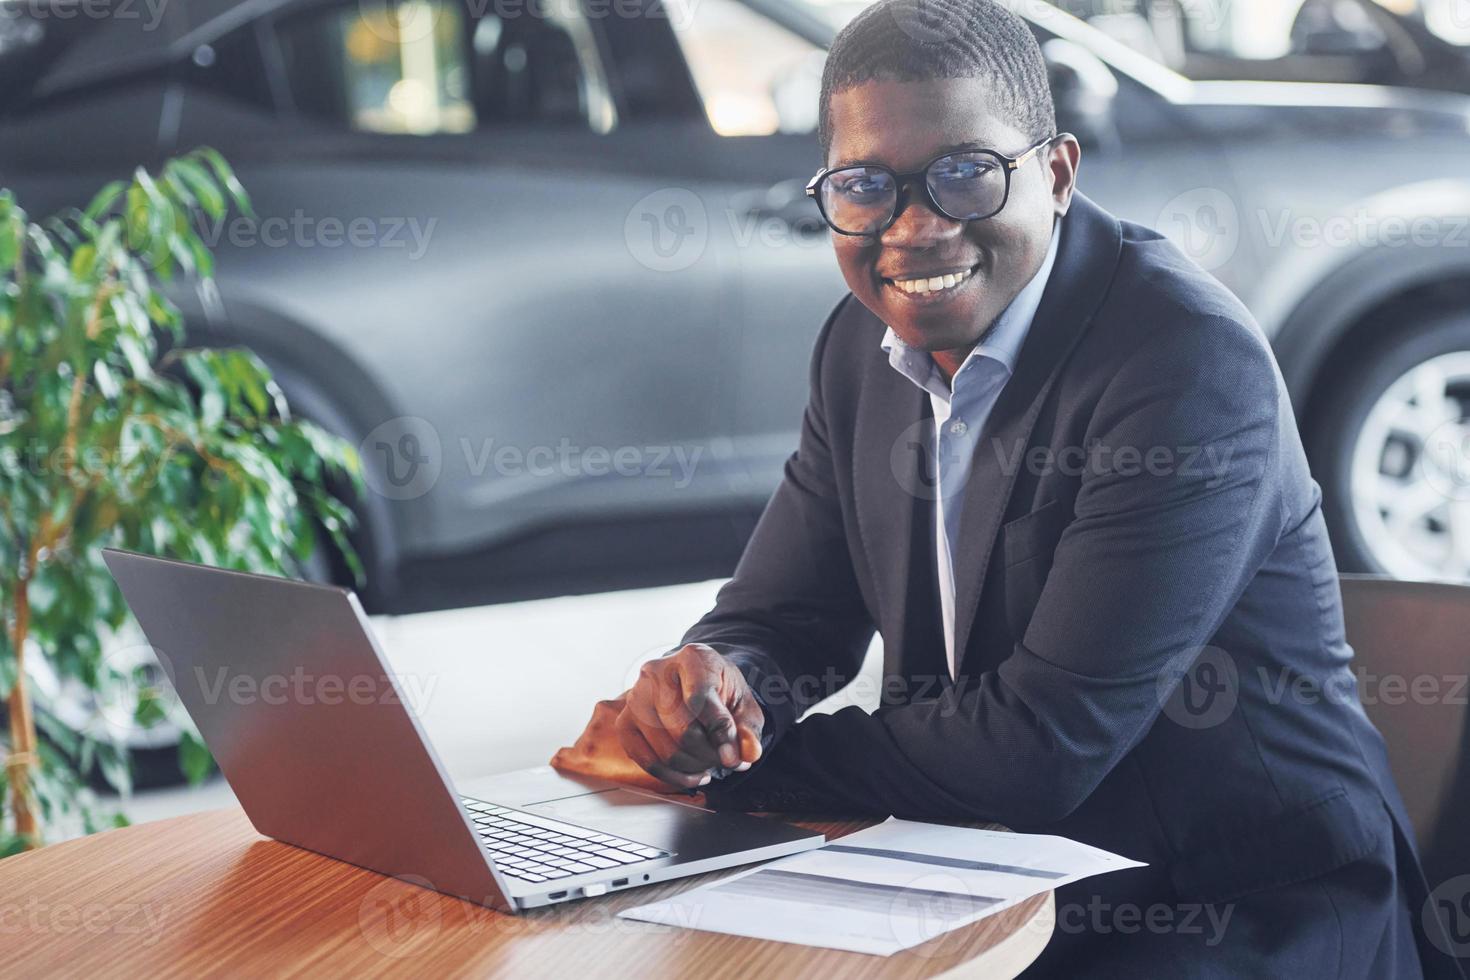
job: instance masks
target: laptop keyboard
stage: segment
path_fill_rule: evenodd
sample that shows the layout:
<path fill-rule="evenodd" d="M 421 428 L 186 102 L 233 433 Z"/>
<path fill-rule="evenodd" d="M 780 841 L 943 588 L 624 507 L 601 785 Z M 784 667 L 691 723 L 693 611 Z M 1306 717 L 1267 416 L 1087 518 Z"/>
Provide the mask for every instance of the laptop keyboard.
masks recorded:
<path fill-rule="evenodd" d="M 494 857 L 496 867 L 508 876 L 524 881 L 536 883 L 627 865 L 669 856 L 668 852 L 625 839 L 538 817 L 482 801 L 466 798 L 461 801 L 470 812 L 477 831 L 488 852 Z"/>

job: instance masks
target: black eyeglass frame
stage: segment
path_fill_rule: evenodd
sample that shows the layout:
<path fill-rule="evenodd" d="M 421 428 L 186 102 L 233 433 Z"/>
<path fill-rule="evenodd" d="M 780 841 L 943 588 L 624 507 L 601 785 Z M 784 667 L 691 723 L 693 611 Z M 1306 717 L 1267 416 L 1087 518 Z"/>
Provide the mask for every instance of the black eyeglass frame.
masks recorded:
<path fill-rule="evenodd" d="M 880 234 L 892 226 L 906 206 L 905 194 L 909 184 L 918 183 L 929 206 L 942 215 L 956 221 L 986 220 L 1000 213 L 1008 203 L 1013 174 L 1034 155 L 1057 139 L 1062 134 L 1054 134 L 1034 144 L 1018 155 L 1011 157 L 994 150 L 984 148 L 951 150 L 934 157 L 918 170 L 902 173 L 881 165 L 856 164 L 837 168 L 821 168 L 805 186 L 805 194 L 814 200 L 824 221 L 833 232 L 851 237 L 866 237 Z M 998 207 L 988 214 L 975 216 L 961 216 L 952 214 L 939 205 L 928 182 L 929 170 L 941 160 L 963 154 L 983 154 L 993 157 L 1000 163 L 1005 179 L 1005 191 Z M 821 184 L 833 174 L 856 169 L 876 170 L 886 172 L 894 179 L 897 189 L 893 209 L 887 220 L 873 230 L 862 232 L 845 231 L 837 227 L 827 214 L 820 193 Z"/>

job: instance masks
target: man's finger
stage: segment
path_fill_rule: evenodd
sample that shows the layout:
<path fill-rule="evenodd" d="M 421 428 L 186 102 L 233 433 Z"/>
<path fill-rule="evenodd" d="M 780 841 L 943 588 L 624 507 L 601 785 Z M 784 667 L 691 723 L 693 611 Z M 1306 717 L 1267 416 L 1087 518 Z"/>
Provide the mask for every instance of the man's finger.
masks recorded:
<path fill-rule="evenodd" d="M 714 747 L 721 765 L 731 769 L 740 761 L 735 720 L 726 707 L 718 689 L 718 676 L 707 670 L 680 671 L 686 706 L 707 736 L 709 743 Z"/>
<path fill-rule="evenodd" d="M 765 718 L 763 710 L 752 694 L 746 693 L 733 707 L 732 711 L 738 730 L 739 762 L 734 768 L 746 768 L 758 760 L 762 753 L 761 740 Z"/>
<path fill-rule="evenodd" d="M 659 761 L 680 772 L 704 773 L 718 764 L 718 759 L 703 730 L 685 708 L 676 676 L 670 676 L 667 683 L 640 687 L 629 698 L 627 709 L 631 721 L 642 733 Z"/>
<path fill-rule="evenodd" d="M 655 703 L 658 725 L 667 736 L 668 741 L 665 745 L 650 736 L 649 742 L 673 768 L 686 772 L 707 771 L 720 763 L 717 749 L 685 702 L 680 671 L 670 678 L 670 688 L 660 690 L 660 694 Z M 640 726 L 647 735 L 651 726 L 643 712 L 638 717 Z"/>
<path fill-rule="evenodd" d="M 616 726 L 620 742 L 626 754 L 643 770 L 668 785 L 688 789 L 702 785 L 709 780 L 710 774 L 706 772 L 680 773 L 664 763 L 650 744 L 631 713 L 625 710 L 619 718 Z"/>

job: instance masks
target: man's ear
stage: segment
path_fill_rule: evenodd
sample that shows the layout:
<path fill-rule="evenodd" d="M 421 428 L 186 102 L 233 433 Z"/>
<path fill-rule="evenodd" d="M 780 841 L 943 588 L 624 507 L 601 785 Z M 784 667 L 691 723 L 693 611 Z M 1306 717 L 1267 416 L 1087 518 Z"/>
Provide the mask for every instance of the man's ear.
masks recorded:
<path fill-rule="evenodd" d="M 1070 207 L 1071 199 L 1076 187 L 1076 181 L 1081 155 L 1081 147 L 1075 136 L 1065 132 L 1058 135 L 1047 151 L 1046 164 L 1052 180 L 1052 193 L 1055 215 L 1065 216 Z"/>

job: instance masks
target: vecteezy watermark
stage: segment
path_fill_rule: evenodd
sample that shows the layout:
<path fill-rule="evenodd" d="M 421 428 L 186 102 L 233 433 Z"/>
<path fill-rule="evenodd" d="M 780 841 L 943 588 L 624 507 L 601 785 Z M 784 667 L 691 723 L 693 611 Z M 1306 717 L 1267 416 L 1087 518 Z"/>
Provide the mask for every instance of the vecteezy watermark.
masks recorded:
<path fill-rule="evenodd" d="M 676 272 L 689 268 L 703 256 L 709 237 L 708 215 L 703 200 L 692 191 L 679 186 L 657 190 L 639 199 L 628 212 L 624 224 L 624 240 L 632 257 L 643 266 L 657 272 Z"/>
<path fill-rule="evenodd" d="M 810 248 L 825 245 L 828 237 L 828 227 L 815 210 L 808 214 L 785 216 L 764 214 L 757 208 L 730 208 L 725 212 L 734 246 L 743 249 L 757 245 L 769 249 L 791 246 Z"/>
<path fill-rule="evenodd" d="M 442 446 L 437 429 L 425 419 L 414 416 L 399 416 L 385 421 L 373 428 L 361 441 L 358 448 L 364 482 L 373 492 L 392 500 L 406 500 L 418 498 L 429 492 L 438 481 L 443 465 Z"/>
<path fill-rule="evenodd" d="M 140 21 L 141 30 L 152 31 L 159 26 L 170 0 L 6 0 L 0 3 L 0 22 L 15 19 L 36 22 L 51 20 L 63 21 L 79 19 L 98 20 Z"/>
<path fill-rule="evenodd" d="M 1470 874 L 1450 878 L 1433 889 L 1426 900 L 1421 911 L 1421 922 L 1425 933 L 1434 945 L 1449 956 L 1457 958 L 1470 958 Z"/>
<path fill-rule="evenodd" d="M 202 215 L 196 222 L 201 239 L 214 251 L 222 241 L 236 248 L 254 248 L 337 249 L 342 248 L 404 250 L 411 261 L 416 261 L 426 254 L 439 218 L 421 219 L 414 216 L 315 216 L 297 207 L 288 215 L 271 215 L 260 217 L 237 215 L 216 221 Z"/>
<path fill-rule="evenodd" d="M 1084 444 L 1057 447 L 990 438 L 975 453 L 988 449 L 999 474 L 1008 478 L 1022 472 L 1038 477 L 1056 474 L 1071 477 L 1172 477 L 1199 482 L 1205 490 L 1217 488 L 1228 479 L 1235 450 L 1232 445 L 1113 445 L 1096 438 Z M 941 474 L 949 471 L 970 445 L 963 439 L 941 439 L 939 453 L 935 452 L 934 422 L 922 418 L 903 429 L 890 447 L 890 469 L 903 491 L 922 500 L 937 500 L 941 492 Z M 965 483 L 951 481 L 942 487 L 945 497 L 961 492 Z M 983 464 L 977 460 L 971 474 Z"/>
<path fill-rule="evenodd" d="M 0 900 L 0 936 L 85 934 L 89 935 L 127 937 L 127 942 L 145 947 L 153 945 L 162 935 L 164 922 L 169 912 L 168 905 L 150 902 L 48 902 L 33 896 L 23 900 Z"/>
<path fill-rule="evenodd" d="M 104 654 L 98 673 L 100 683 L 96 701 L 98 714 L 104 724 L 115 737 L 153 721 L 166 719 L 174 715 L 178 706 L 178 696 L 169 678 L 172 665 L 164 653 L 146 643 L 126 643 L 112 648 Z"/>
<path fill-rule="evenodd" d="M 82 481 L 123 473 L 127 474 L 131 484 L 151 484 L 150 470 L 156 470 L 178 447 L 169 441 L 167 449 L 156 453 L 140 439 L 132 437 L 137 428 L 124 431 L 123 439 L 117 447 L 89 446 L 76 447 L 65 444 L 52 444 L 32 437 L 24 443 L 8 443 L 0 448 L 0 470 L 8 474 L 26 473 L 38 477 L 70 477 Z M 140 428 L 150 428 L 144 420 L 134 418 L 129 420 L 129 425 Z"/>
<path fill-rule="evenodd" d="M 441 928 L 441 900 L 428 880 L 415 875 L 403 875 L 381 881 L 367 892 L 359 903 L 358 916 L 359 931 L 374 950 L 389 958 L 402 958 L 422 953 L 437 937 Z"/>
<path fill-rule="evenodd" d="M 361 898 L 358 909 L 358 929 L 372 948 L 384 956 L 400 960 L 425 954 L 448 928 L 456 940 L 467 938 L 482 942 L 495 938 L 503 941 L 524 935 L 528 937 L 544 931 L 544 921 L 535 916 L 513 915 L 496 911 L 497 896 L 487 895 L 477 904 L 451 900 L 436 893 L 432 882 L 418 875 L 402 875 L 379 882 Z M 665 926 L 620 917 L 617 908 L 604 903 L 579 903 L 562 909 L 557 916 L 557 931 L 594 937 L 613 935 L 634 939 L 659 934 L 661 944 L 690 941 L 703 907 L 673 909 Z M 684 927 L 669 933 L 667 925 Z"/>
<path fill-rule="evenodd" d="M 793 247 L 809 249 L 826 246 L 829 230 L 816 207 L 803 196 L 799 183 L 790 185 L 782 184 L 759 193 L 743 192 L 732 194 L 722 205 L 713 206 L 685 187 L 667 187 L 642 196 L 630 209 L 624 221 L 624 238 L 630 254 L 640 265 L 657 272 L 679 273 L 698 262 L 706 253 L 711 235 L 728 232 L 728 243 L 738 250 L 757 248 L 769 250 Z"/>
<path fill-rule="evenodd" d="M 564 437 L 555 444 L 545 444 L 525 448 L 508 444 L 496 445 L 493 438 L 483 440 L 477 448 L 463 437 L 460 442 L 470 476 L 480 477 L 490 468 L 499 477 L 637 477 L 671 479 L 674 489 L 685 489 L 691 484 L 704 447 L 675 445 L 628 445 L 617 447 L 578 444 Z"/>
<path fill-rule="evenodd" d="M 1235 661 L 1228 652 L 1212 645 L 1183 651 L 1170 658 L 1156 680 L 1156 692 L 1163 715 L 1182 727 L 1193 729 L 1211 728 L 1225 721 L 1234 711 L 1239 699 L 1240 681 Z"/>
<path fill-rule="evenodd" d="M 1244 682 L 1260 696 L 1262 705 L 1345 706 L 1451 705 L 1463 706 L 1470 702 L 1470 674 L 1409 674 L 1373 672 L 1360 665 L 1344 666 L 1319 676 L 1261 663 L 1244 670 L 1227 651 L 1208 646 L 1175 655 L 1157 678 L 1157 691 L 1163 715 L 1184 727 L 1198 729 L 1213 727 L 1228 719 L 1238 704 Z"/>
<path fill-rule="evenodd" d="M 1422 705 L 1466 705 L 1470 698 L 1470 674 L 1420 674 L 1375 673 L 1358 664 L 1320 678 L 1282 669 L 1273 672 L 1264 666 L 1256 668 L 1256 674 L 1267 703 L 1276 705 L 1288 702 L 1307 705 L 1330 704 L 1375 706 Z"/>
<path fill-rule="evenodd" d="M 1311 215 L 1294 216 L 1288 212 L 1272 213 L 1264 210 L 1258 213 L 1264 242 L 1270 249 L 1289 244 L 1304 248 L 1326 247 L 1335 248 L 1364 247 L 1404 248 L 1408 246 L 1470 248 L 1470 216 L 1455 216 L 1382 214 L 1359 208 L 1354 212 L 1323 217 Z"/>
<path fill-rule="evenodd" d="M 1426 439 L 1420 459 L 1421 472 L 1426 482 L 1447 500 L 1461 502 L 1470 501 L 1470 419 L 1459 419 L 1437 426 Z"/>
<path fill-rule="evenodd" d="M 670 481 L 674 489 L 683 490 L 690 486 L 704 452 L 704 446 L 647 444 L 614 446 L 583 444 L 564 436 L 555 442 L 522 446 L 499 442 L 496 438 L 460 436 L 457 441 L 465 473 L 478 480 L 492 474 L 498 477 L 546 479 L 601 478 L 637 478 Z M 358 444 L 365 482 L 371 490 L 389 499 L 404 500 L 419 498 L 436 486 L 446 463 L 443 443 L 437 430 L 427 419 L 402 415 L 379 424 Z"/>
<path fill-rule="evenodd" d="M 299 706 L 352 704 L 362 706 L 401 705 L 417 716 L 424 713 L 438 684 L 438 675 L 422 675 L 398 672 L 391 674 L 347 674 L 311 671 L 299 665 L 287 673 L 258 673 L 222 666 L 210 669 L 195 665 L 188 677 L 205 703 L 215 705 L 226 702 L 235 705 L 263 704 L 273 706 L 290 704 Z"/>
<path fill-rule="evenodd" d="M 1094 894 L 1086 904 L 1071 902 L 1060 903 L 1057 908 L 1056 930 L 1068 934 L 1106 935 L 1111 934 L 1197 935 L 1203 937 L 1203 945 L 1212 949 L 1223 940 L 1235 908 L 1233 904 L 1220 905 L 1201 903 L 1154 903 L 1144 906 L 1131 903 L 1111 903 Z"/>
<path fill-rule="evenodd" d="M 1158 217 L 1156 227 L 1206 271 L 1213 271 L 1227 264 L 1234 256 L 1240 244 L 1241 228 L 1238 209 L 1233 198 L 1218 188 L 1202 187 L 1181 193 L 1165 204 Z"/>
<path fill-rule="evenodd" d="M 1211 272 L 1231 262 L 1248 230 L 1254 232 L 1267 250 L 1278 250 L 1289 246 L 1299 249 L 1331 248 L 1335 249 L 1470 248 L 1470 215 L 1401 214 L 1361 206 L 1350 211 L 1323 215 L 1295 213 L 1289 209 L 1259 208 L 1249 215 L 1256 225 L 1250 229 L 1234 198 L 1219 188 L 1199 187 L 1178 195 L 1162 206 L 1155 226 L 1201 267 Z"/>

